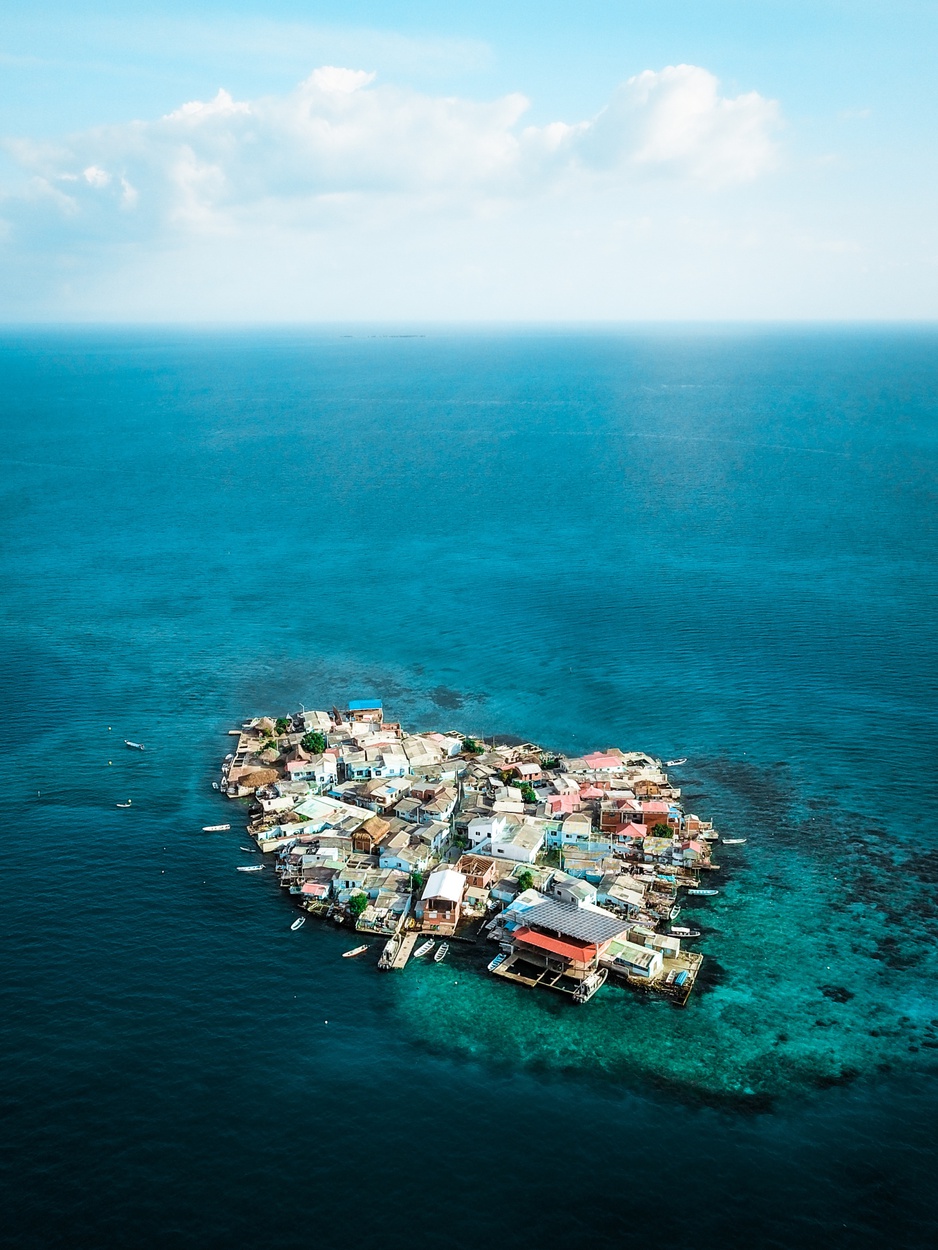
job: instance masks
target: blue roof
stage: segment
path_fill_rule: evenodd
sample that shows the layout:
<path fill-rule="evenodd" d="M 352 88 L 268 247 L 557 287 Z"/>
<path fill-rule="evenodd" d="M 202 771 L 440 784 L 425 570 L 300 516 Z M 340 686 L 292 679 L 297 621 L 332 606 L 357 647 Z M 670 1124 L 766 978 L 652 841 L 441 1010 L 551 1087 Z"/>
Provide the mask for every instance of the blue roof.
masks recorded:
<path fill-rule="evenodd" d="M 381 699 L 370 699 L 348 701 L 348 711 L 356 711 L 378 709 L 382 707 Z"/>

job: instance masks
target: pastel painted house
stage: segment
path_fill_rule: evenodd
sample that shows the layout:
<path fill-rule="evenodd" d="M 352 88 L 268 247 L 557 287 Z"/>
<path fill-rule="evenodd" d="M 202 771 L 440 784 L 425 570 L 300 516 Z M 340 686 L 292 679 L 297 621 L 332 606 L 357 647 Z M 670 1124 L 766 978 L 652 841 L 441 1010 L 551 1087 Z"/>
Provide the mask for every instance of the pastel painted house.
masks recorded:
<path fill-rule="evenodd" d="M 425 929 L 446 929 L 451 932 L 458 920 L 466 882 L 464 875 L 452 868 L 441 868 L 431 874 L 425 885 L 417 911 L 417 917 Z"/>

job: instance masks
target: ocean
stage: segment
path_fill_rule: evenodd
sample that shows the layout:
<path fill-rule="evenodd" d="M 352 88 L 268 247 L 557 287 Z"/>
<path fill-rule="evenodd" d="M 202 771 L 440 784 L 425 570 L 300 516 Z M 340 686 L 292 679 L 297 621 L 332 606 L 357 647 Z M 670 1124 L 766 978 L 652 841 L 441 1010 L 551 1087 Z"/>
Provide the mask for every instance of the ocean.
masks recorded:
<path fill-rule="evenodd" d="M 0 334 L 2 569 L 0 679 L 6 736 L 0 1030 L 5 1244 L 18 1247 L 407 1247 L 419 1240 L 598 1248 L 650 1243 L 678 1249 L 933 1247 L 938 1076 L 935 594 L 938 332 L 928 328 L 397 329 L 350 326 L 266 331 L 43 329 Z M 606 987 L 584 1008 L 484 976 L 484 952 L 457 948 L 445 963 L 379 976 L 371 963 L 338 959 L 349 939 L 310 920 L 300 932 L 271 872 L 240 875 L 241 810 L 210 789 L 233 728 L 249 715 L 321 707 L 372 694 L 408 726 L 515 735 L 570 752 L 615 745 L 688 760 L 679 773 L 687 807 L 746 845 L 721 848 L 721 895 L 684 906 L 704 931 L 705 972 L 685 1010 Z"/>

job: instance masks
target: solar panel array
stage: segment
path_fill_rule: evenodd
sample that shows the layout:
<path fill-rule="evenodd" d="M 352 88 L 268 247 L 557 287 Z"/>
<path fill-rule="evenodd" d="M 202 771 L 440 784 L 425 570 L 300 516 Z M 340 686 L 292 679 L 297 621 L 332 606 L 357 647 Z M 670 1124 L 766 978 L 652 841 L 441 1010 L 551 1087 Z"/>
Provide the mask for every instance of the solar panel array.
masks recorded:
<path fill-rule="evenodd" d="M 629 923 L 609 913 L 597 912 L 564 903 L 548 901 L 534 906 L 524 911 L 519 918 L 525 925 L 539 927 L 583 941 L 594 943 L 606 941 L 619 935 L 630 927 Z"/>

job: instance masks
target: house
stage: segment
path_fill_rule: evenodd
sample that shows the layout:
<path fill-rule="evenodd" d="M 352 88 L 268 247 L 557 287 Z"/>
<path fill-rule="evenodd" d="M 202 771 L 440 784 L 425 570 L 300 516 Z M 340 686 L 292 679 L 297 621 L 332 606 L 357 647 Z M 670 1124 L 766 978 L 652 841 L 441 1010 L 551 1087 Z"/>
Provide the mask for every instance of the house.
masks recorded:
<path fill-rule="evenodd" d="M 376 699 L 350 700 L 347 711 L 347 715 L 349 723 L 367 723 L 380 725 L 383 720 L 382 702 Z"/>
<path fill-rule="evenodd" d="M 352 845 L 355 852 L 367 855 L 373 854 L 377 846 L 390 831 L 390 825 L 387 820 L 377 816 L 372 816 L 365 820 L 355 831 L 352 838 Z"/>
<path fill-rule="evenodd" d="M 489 890 L 496 880 L 500 868 L 495 859 L 469 853 L 462 855 L 455 865 L 456 870 L 464 875 L 468 887 Z"/>
<path fill-rule="evenodd" d="M 458 793 L 455 789 L 445 788 L 435 798 L 424 804 L 424 810 L 419 819 L 427 822 L 436 821 L 447 822 L 455 809 L 458 799 Z"/>
<path fill-rule="evenodd" d="M 444 927 L 454 928 L 458 920 L 466 882 L 463 874 L 451 868 L 441 868 L 431 874 L 424 888 L 418 909 L 418 919 L 421 920 L 424 928 L 437 929 Z"/>
<path fill-rule="evenodd" d="M 576 979 L 582 979 L 594 970 L 613 939 L 618 938 L 627 930 L 627 922 L 599 908 L 585 908 L 555 901 L 549 901 L 533 906 L 521 914 L 522 924 L 511 935 L 513 953 L 541 968 L 554 968 Z"/>
<path fill-rule="evenodd" d="M 503 815 L 494 814 L 490 816 L 478 816 L 470 821 L 468 827 L 468 837 L 470 846 L 476 847 L 484 843 L 494 843 L 506 836 L 507 818 Z"/>
<path fill-rule="evenodd" d="M 533 865 L 544 841 L 544 832 L 538 825 L 525 824 L 506 828 L 506 836 L 490 844 L 493 856 Z"/>
<path fill-rule="evenodd" d="M 287 763 L 286 768 L 288 777 L 293 781 L 304 781 L 321 789 L 337 781 L 338 773 L 338 762 L 335 752 L 328 752 L 314 756 L 307 760 L 298 759 Z"/>
<path fill-rule="evenodd" d="M 550 892 L 553 897 L 564 903 L 579 907 L 597 903 L 597 888 L 585 880 L 581 880 L 564 874 L 555 874 L 550 887 Z"/>
<path fill-rule="evenodd" d="M 394 816 L 399 819 L 411 823 L 418 823 L 423 813 L 423 807 L 419 800 L 410 797 L 399 800 L 394 806 L 393 809 Z"/>
<path fill-rule="evenodd" d="M 626 940 L 619 940 L 610 951 L 612 965 L 630 975 L 650 980 L 661 976 L 663 969 L 663 958 L 660 951 Z"/>

